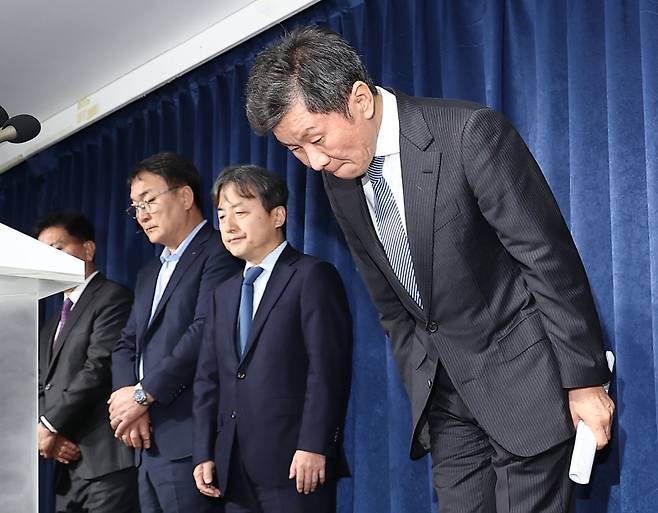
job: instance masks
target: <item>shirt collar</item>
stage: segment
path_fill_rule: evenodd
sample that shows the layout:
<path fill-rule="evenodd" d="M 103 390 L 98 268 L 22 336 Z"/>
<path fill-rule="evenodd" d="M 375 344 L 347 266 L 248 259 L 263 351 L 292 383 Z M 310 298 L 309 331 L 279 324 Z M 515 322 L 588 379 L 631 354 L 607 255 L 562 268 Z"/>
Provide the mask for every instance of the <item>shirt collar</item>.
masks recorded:
<path fill-rule="evenodd" d="M 377 138 L 375 156 L 384 156 L 400 153 L 400 144 L 399 140 L 400 132 L 397 103 L 395 95 L 377 85 L 377 89 L 382 98 L 382 118 Z"/>
<path fill-rule="evenodd" d="M 181 257 L 184 252 L 191 242 L 192 240 L 206 223 L 207 222 L 205 219 L 197 225 L 187 236 L 179 245 L 174 252 L 170 251 L 168 247 L 165 247 L 160 256 L 160 260 L 164 265 L 165 261 L 172 262 L 177 262 Z"/>
<path fill-rule="evenodd" d="M 69 298 L 73 304 L 76 304 L 87 286 L 90 282 L 99 272 L 98 269 L 88 276 L 83 283 L 76 286 L 68 295 L 64 294 L 65 298 Z"/>
<path fill-rule="evenodd" d="M 288 243 L 285 240 L 272 251 L 258 264 L 254 264 L 247 261 L 243 272 L 243 276 L 249 268 L 256 266 L 261 267 L 266 272 L 271 273 L 278 259 Z"/>

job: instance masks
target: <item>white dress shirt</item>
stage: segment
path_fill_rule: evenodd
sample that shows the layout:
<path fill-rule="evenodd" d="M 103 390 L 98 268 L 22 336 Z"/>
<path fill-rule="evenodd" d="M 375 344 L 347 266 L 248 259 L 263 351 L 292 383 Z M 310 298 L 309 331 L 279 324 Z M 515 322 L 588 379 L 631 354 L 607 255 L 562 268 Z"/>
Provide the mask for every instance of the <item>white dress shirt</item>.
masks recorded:
<path fill-rule="evenodd" d="M 405 234 L 407 233 L 404 203 L 399 139 L 400 133 L 397 103 L 395 96 L 385 89 L 377 87 L 382 99 L 382 117 L 376 144 L 375 156 L 381 156 L 385 157 L 382 174 L 394 197 L 401 219 Z M 362 177 L 363 188 L 371 218 L 377 234 L 380 238 L 379 229 L 375 214 L 374 199 L 374 191 L 367 174 Z"/>
<path fill-rule="evenodd" d="M 252 319 L 255 314 L 263 296 L 267 284 L 278 259 L 288 243 L 285 240 L 265 257 L 258 265 L 247 261 L 243 272 L 243 276 L 249 268 L 256 266 L 261 267 L 263 270 L 253 284 L 254 290 L 253 300 Z"/>

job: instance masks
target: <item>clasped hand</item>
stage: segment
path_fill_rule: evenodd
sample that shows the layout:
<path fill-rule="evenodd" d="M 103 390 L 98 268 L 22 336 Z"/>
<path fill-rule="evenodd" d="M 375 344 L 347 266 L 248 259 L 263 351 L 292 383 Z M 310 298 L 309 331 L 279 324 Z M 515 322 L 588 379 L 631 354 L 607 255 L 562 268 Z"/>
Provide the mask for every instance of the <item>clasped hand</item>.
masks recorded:
<path fill-rule="evenodd" d="M 151 448 L 150 438 L 151 430 L 148 412 L 148 405 L 141 405 L 135 402 L 133 398 L 134 387 L 127 386 L 119 389 L 112 393 L 107 403 L 109 407 L 109 414 L 110 424 L 114 432 L 116 438 L 121 439 L 126 446 L 136 448 Z"/>
<path fill-rule="evenodd" d="M 37 429 L 39 454 L 43 457 L 49 459 L 53 458 L 60 463 L 67 464 L 79 460 L 81 455 L 79 446 L 62 435 L 51 432 L 39 423 Z"/>

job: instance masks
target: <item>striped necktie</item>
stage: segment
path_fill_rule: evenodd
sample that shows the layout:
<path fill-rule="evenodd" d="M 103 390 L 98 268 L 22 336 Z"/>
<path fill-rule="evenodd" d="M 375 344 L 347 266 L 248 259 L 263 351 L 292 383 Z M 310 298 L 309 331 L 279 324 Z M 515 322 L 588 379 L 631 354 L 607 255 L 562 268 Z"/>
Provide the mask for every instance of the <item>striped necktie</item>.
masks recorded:
<path fill-rule="evenodd" d="M 422 308 L 422 303 L 416 280 L 408 239 L 392 192 L 382 174 L 385 156 L 375 156 L 372 161 L 367 172 L 374 191 L 375 215 L 379 230 L 379 236 L 390 264 L 397 278 L 417 304 Z"/>

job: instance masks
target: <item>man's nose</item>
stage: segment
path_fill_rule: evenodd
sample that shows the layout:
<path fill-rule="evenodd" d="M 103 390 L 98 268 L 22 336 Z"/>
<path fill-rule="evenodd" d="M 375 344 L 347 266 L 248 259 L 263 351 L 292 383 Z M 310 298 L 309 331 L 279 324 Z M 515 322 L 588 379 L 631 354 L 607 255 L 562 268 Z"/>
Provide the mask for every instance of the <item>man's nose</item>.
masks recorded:
<path fill-rule="evenodd" d="M 151 218 L 151 214 L 146 211 L 145 209 L 137 208 L 135 212 L 136 218 L 140 223 L 146 221 Z"/>
<path fill-rule="evenodd" d="M 235 231 L 237 229 L 237 225 L 235 221 L 235 216 L 234 216 L 230 214 L 224 217 L 223 222 L 225 228 L 227 232 L 231 233 Z"/>
<path fill-rule="evenodd" d="M 320 171 L 324 170 L 331 160 L 331 158 L 323 152 L 318 150 L 314 148 L 310 148 L 306 153 L 307 153 L 308 162 L 310 167 L 316 171 Z"/>

